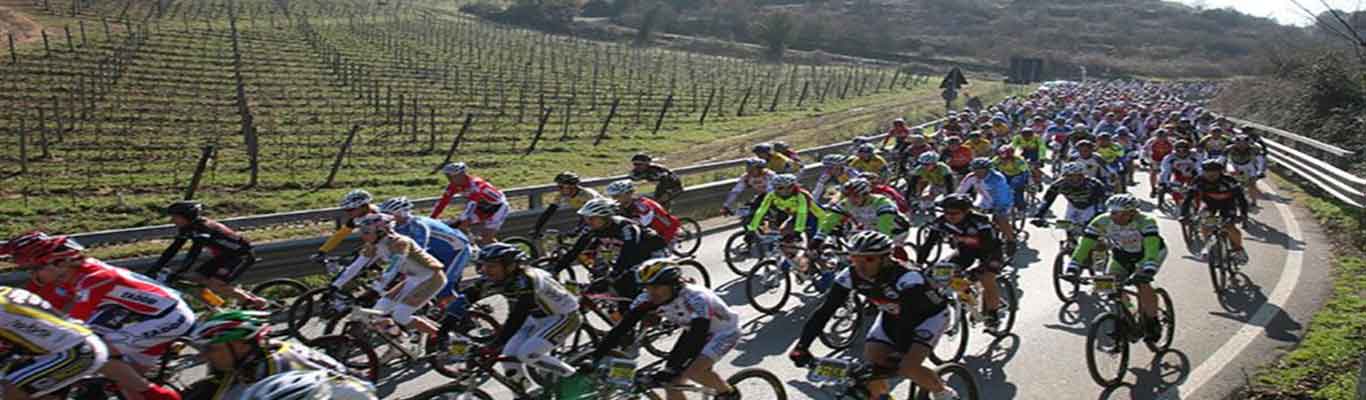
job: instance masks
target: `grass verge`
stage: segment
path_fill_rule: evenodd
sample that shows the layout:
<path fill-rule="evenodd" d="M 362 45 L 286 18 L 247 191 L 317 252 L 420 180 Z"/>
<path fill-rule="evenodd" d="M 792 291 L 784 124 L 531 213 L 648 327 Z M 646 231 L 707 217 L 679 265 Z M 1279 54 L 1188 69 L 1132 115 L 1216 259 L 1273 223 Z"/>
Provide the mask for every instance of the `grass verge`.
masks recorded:
<path fill-rule="evenodd" d="M 1319 223 L 1328 231 L 1337 251 L 1333 267 L 1333 292 L 1323 308 L 1316 313 L 1309 325 L 1308 333 L 1297 347 L 1277 361 L 1254 374 L 1241 398 L 1264 400 L 1296 399 L 1347 400 L 1358 399 L 1362 358 L 1366 351 L 1366 256 L 1366 243 L 1360 223 L 1363 212 L 1335 202 L 1311 195 L 1296 184 L 1277 178 L 1276 182 L 1284 193 L 1288 193 L 1309 209 Z"/>

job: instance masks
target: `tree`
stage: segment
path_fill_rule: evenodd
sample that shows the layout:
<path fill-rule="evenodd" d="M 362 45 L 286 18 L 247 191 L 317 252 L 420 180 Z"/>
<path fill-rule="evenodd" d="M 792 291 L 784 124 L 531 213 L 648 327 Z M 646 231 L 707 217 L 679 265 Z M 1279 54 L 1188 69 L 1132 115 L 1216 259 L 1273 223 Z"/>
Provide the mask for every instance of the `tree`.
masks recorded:
<path fill-rule="evenodd" d="M 781 62 L 783 55 L 789 44 L 795 40 L 799 31 L 799 23 L 797 17 L 791 13 L 783 11 L 767 14 L 754 24 L 753 31 L 756 38 L 767 47 L 766 55 L 771 61 Z"/>
<path fill-rule="evenodd" d="M 648 45 L 653 38 L 654 32 L 667 30 L 674 17 L 674 12 L 668 4 L 661 2 L 650 5 L 648 10 L 642 17 L 637 33 L 636 39 L 636 44 L 641 46 Z"/>

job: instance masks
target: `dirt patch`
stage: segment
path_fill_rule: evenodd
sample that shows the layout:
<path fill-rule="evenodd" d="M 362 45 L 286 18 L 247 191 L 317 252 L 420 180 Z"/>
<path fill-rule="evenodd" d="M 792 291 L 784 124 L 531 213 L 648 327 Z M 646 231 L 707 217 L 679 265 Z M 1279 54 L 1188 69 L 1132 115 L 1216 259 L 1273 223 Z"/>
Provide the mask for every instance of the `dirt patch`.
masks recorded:
<path fill-rule="evenodd" d="M 16 44 L 20 44 L 40 38 L 42 26 L 36 23 L 21 12 L 16 10 L 14 6 L 2 3 L 0 3 L 0 40 L 8 40 L 4 38 L 10 34 L 13 34 Z"/>

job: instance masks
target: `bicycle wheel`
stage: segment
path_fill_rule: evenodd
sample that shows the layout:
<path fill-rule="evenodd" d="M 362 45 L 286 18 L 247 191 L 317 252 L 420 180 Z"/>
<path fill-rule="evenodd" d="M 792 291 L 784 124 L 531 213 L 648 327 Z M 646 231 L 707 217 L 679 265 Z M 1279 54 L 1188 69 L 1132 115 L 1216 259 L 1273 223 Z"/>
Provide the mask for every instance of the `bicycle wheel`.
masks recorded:
<path fill-rule="evenodd" d="M 289 327 L 291 323 L 288 312 L 294 300 L 309 292 L 308 287 L 296 280 L 285 278 L 278 278 L 256 285 L 251 289 L 251 293 L 266 300 L 268 305 L 262 310 L 270 313 L 270 325 L 275 328 L 267 335 L 273 337 L 280 337 L 293 334 Z"/>
<path fill-rule="evenodd" d="M 974 400 L 980 398 L 980 390 L 974 373 L 962 364 L 950 363 L 936 367 L 936 372 L 947 386 L 955 390 L 961 400 Z M 920 390 L 917 385 L 911 384 L 908 393 L 908 399 L 931 400 L 931 393 L 926 390 Z"/>
<path fill-rule="evenodd" d="M 311 323 L 322 311 L 322 300 L 329 288 L 324 287 L 311 290 L 295 299 L 286 311 L 286 328 L 290 336 L 302 341 L 306 341 L 316 336 L 314 332 L 304 330 L 310 327 Z"/>
<path fill-rule="evenodd" d="M 658 324 L 655 324 L 646 328 L 641 340 L 644 348 L 652 355 L 662 358 L 667 358 L 670 353 L 675 346 L 683 330 L 676 328 L 662 326 Z"/>
<path fill-rule="evenodd" d="M 517 236 L 512 236 L 501 239 L 502 242 L 515 246 L 522 250 L 532 259 L 540 258 L 541 253 L 535 241 L 533 241 L 528 238 Z"/>
<path fill-rule="evenodd" d="M 1129 357 L 1129 343 L 1124 336 L 1126 324 L 1119 315 L 1112 313 L 1105 313 L 1095 319 L 1088 330 L 1086 357 L 1088 370 L 1094 381 L 1104 387 L 1110 387 L 1120 383 L 1127 372 Z"/>
<path fill-rule="evenodd" d="M 997 277 L 997 284 L 1001 295 L 1001 299 L 1002 306 L 1006 307 L 1006 314 L 1000 323 L 1000 327 L 995 330 L 988 330 L 989 333 L 998 338 L 1008 335 L 1013 329 L 1015 322 L 1018 309 L 1018 301 L 1016 293 L 1016 286 L 1014 281 L 1006 277 Z"/>
<path fill-rule="evenodd" d="M 767 315 L 772 315 L 781 311 L 791 294 L 793 284 L 791 274 L 780 266 L 777 261 L 769 259 L 756 264 L 746 278 L 746 294 L 751 305 L 760 312 Z"/>
<path fill-rule="evenodd" d="M 735 274 L 741 277 L 746 277 L 755 262 L 761 260 L 753 254 L 750 246 L 745 240 L 743 231 L 739 231 L 731 235 L 727 240 L 724 254 L 724 258 L 727 265 Z"/>
<path fill-rule="evenodd" d="M 932 264 L 936 263 L 942 254 L 943 243 L 942 242 L 929 245 L 929 255 L 926 259 L 927 263 Z M 928 240 L 930 230 L 929 225 L 924 225 L 917 230 L 916 239 L 917 248 L 924 245 Z"/>
<path fill-rule="evenodd" d="M 486 392 L 478 388 L 471 388 L 456 384 L 448 384 L 428 390 L 406 400 L 491 400 L 494 398 Z"/>
<path fill-rule="evenodd" d="M 703 238 L 702 229 L 699 223 L 695 219 L 685 217 L 680 219 L 680 228 L 669 248 L 670 252 L 679 257 L 685 257 L 693 255 L 700 247 Z"/>
<path fill-rule="evenodd" d="M 1201 242 L 1199 229 L 1194 221 L 1190 223 L 1181 223 L 1183 240 L 1187 248 L 1193 252 L 1197 251 L 1201 246 Z"/>
<path fill-rule="evenodd" d="M 1222 294 L 1227 288 L 1228 270 L 1227 266 L 1228 260 L 1227 258 L 1224 239 L 1220 238 L 1211 246 L 1206 256 L 1212 285 L 1216 294 Z"/>
<path fill-rule="evenodd" d="M 698 261 L 693 259 L 679 260 L 678 265 L 683 278 L 690 280 L 695 284 L 701 285 L 707 288 L 711 288 L 712 284 L 709 274 L 705 266 Z"/>
<path fill-rule="evenodd" d="M 1155 353 L 1169 349 L 1173 341 L 1174 337 L 1176 322 L 1174 304 L 1167 291 L 1161 288 L 1155 288 L 1154 291 L 1158 299 L 1157 303 L 1159 307 L 1157 317 L 1162 336 L 1160 341 L 1152 342 L 1145 341 L 1145 343 L 1151 351 Z"/>
<path fill-rule="evenodd" d="M 730 376 L 726 381 L 739 392 L 740 398 L 749 399 L 761 399 L 784 400 L 788 398 L 783 381 L 777 376 L 771 372 L 760 368 L 745 368 Z"/>
<path fill-rule="evenodd" d="M 965 306 L 955 298 L 948 305 L 950 324 L 942 335 L 938 344 L 929 356 L 934 364 L 944 364 L 959 361 L 964 355 L 966 351 L 970 334 L 968 327 Z"/>
<path fill-rule="evenodd" d="M 1061 251 L 1055 257 L 1053 265 L 1052 277 L 1053 287 L 1058 298 L 1064 303 L 1068 303 L 1074 301 L 1079 290 L 1079 285 L 1077 281 L 1064 279 L 1067 260 L 1069 256 L 1066 252 Z"/>
<path fill-rule="evenodd" d="M 343 335 L 331 335 L 319 337 L 310 341 L 306 342 L 307 345 L 339 361 L 359 377 L 364 378 L 372 382 L 376 381 L 380 378 L 381 368 L 379 358 L 374 349 L 369 343 Z"/>
<path fill-rule="evenodd" d="M 864 307 L 863 299 L 855 293 L 850 293 L 849 300 L 838 308 L 818 337 L 824 345 L 834 350 L 844 350 L 852 344 L 860 327 L 862 326 L 865 315 L 862 311 Z"/>

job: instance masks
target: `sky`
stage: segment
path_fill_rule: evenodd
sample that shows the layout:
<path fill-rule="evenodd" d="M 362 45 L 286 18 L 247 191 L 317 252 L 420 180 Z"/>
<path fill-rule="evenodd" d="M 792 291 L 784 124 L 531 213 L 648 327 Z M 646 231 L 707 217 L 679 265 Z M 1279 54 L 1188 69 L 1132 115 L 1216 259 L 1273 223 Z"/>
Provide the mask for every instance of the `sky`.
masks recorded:
<path fill-rule="evenodd" d="M 1232 7 L 1241 12 L 1255 16 L 1270 17 L 1283 24 L 1304 26 L 1313 23 L 1311 19 L 1290 0 L 1178 0 L 1179 2 L 1191 5 L 1201 5 L 1207 8 L 1219 8 Z M 1366 10 L 1366 0 L 1296 0 L 1302 5 L 1313 12 L 1318 13 L 1326 10 L 1325 2 L 1335 8 L 1349 11 Z"/>

